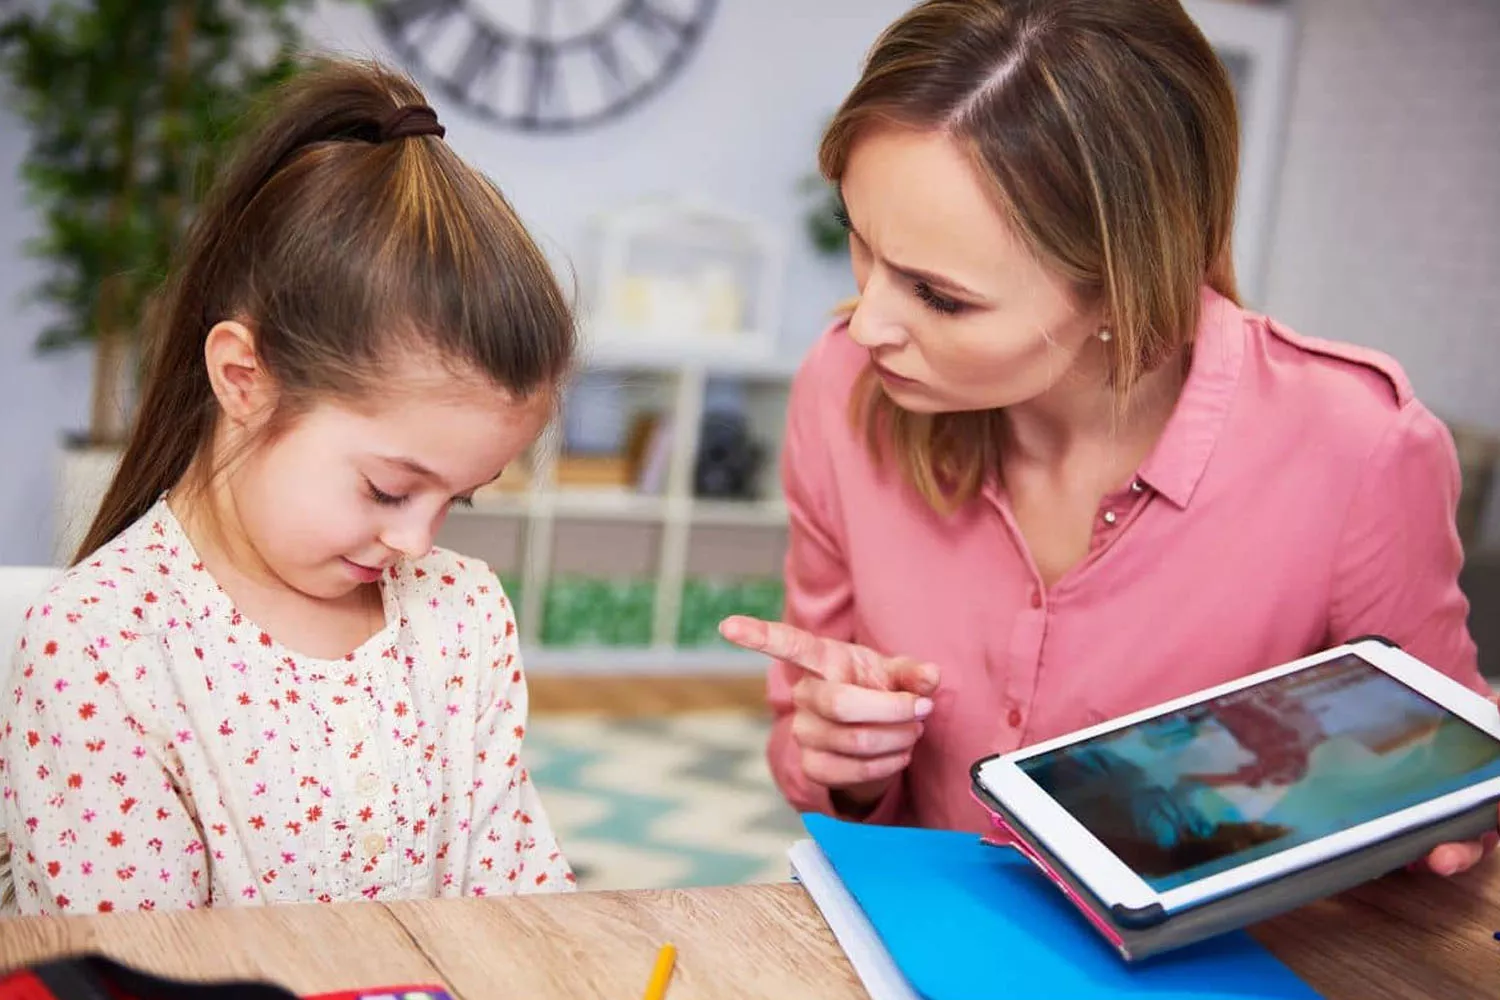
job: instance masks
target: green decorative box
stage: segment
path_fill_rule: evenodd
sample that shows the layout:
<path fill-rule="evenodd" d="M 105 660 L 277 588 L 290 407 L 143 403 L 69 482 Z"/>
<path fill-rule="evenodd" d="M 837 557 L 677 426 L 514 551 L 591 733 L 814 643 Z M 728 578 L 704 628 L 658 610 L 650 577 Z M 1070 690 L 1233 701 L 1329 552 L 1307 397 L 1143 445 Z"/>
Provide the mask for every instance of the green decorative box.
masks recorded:
<path fill-rule="evenodd" d="M 780 579 L 715 580 L 690 577 L 684 584 L 678 630 L 678 643 L 685 647 L 727 645 L 718 634 L 718 625 L 722 619 L 731 615 L 742 614 L 775 621 L 781 617 L 784 597 L 784 586 Z"/>
<path fill-rule="evenodd" d="M 543 645 L 560 647 L 575 646 L 643 647 L 651 644 L 656 585 L 652 579 L 627 579 L 619 580 L 571 576 L 556 578 L 548 585 L 541 629 Z"/>

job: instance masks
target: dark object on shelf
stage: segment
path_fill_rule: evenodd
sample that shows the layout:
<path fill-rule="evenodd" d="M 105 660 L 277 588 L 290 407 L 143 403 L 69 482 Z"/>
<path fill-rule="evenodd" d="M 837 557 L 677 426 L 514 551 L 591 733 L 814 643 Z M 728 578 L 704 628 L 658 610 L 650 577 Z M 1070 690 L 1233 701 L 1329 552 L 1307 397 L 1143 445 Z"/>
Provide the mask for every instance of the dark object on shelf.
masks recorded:
<path fill-rule="evenodd" d="M 1484 428 L 1449 422 L 1448 426 L 1453 437 L 1461 471 L 1462 487 L 1456 518 L 1459 534 L 1466 551 L 1473 551 L 1481 545 L 1485 518 L 1500 471 L 1500 434 Z"/>
<path fill-rule="evenodd" d="M 737 413 L 711 412 L 704 417 L 694 475 L 694 492 L 699 497 L 748 500 L 755 498 L 755 481 L 765 456 L 765 449 L 751 437 L 746 416 Z"/>

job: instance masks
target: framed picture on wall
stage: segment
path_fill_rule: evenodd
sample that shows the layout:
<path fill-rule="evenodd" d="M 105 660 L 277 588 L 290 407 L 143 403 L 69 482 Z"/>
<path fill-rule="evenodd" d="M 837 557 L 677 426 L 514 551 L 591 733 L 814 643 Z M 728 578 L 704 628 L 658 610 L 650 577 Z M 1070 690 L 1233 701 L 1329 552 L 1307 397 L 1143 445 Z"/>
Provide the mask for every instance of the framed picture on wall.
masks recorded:
<path fill-rule="evenodd" d="M 1292 12 L 1285 4 L 1237 0 L 1184 0 L 1184 6 L 1215 48 L 1230 74 L 1237 94 L 1241 127 L 1241 158 L 1234 244 L 1234 255 L 1241 294 L 1250 308 L 1263 308 L 1264 285 L 1290 84 L 1294 26 Z"/>

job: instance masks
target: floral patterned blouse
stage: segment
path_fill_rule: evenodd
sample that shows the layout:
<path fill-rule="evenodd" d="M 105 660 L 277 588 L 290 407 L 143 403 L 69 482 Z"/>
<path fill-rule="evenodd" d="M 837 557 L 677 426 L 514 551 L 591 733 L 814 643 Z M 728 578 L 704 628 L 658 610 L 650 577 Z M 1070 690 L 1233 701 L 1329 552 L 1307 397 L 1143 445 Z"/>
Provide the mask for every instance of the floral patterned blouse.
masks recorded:
<path fill-rule="evenodd" d="M 528 705 L 511 608 L 487 566 L 442 550 L 392 567 L 382 585 L 386 627 L 342 660 L 318 660 L 294 654 L 242 615 L 203 567 L 164 499 L 93 558 L 70 571 L 28 612 L 0 711 L 0 830 L 10 841 L 10 873 L 0 861 L 1 912 L 75 912 L 494 894 L 571 888 L 573 879 L 520 759 Z"/>

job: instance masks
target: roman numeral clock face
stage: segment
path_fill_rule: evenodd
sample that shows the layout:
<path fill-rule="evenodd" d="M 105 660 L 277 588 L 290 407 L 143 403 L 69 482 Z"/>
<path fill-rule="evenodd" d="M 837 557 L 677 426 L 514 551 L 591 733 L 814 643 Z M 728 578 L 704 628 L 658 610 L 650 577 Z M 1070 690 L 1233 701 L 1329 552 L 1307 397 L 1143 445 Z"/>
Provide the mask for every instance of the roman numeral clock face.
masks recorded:
<path fill-rule="evenodd" d="M 682 68 L 704 33 L 717 0 L 381 0 L 375 4 L 381 27 L 391 44 L 418 76 L 426 78 L 450 99 L 498 125 L 529 131 L 568 131 L 612 119 L 656 92 Z"/>

